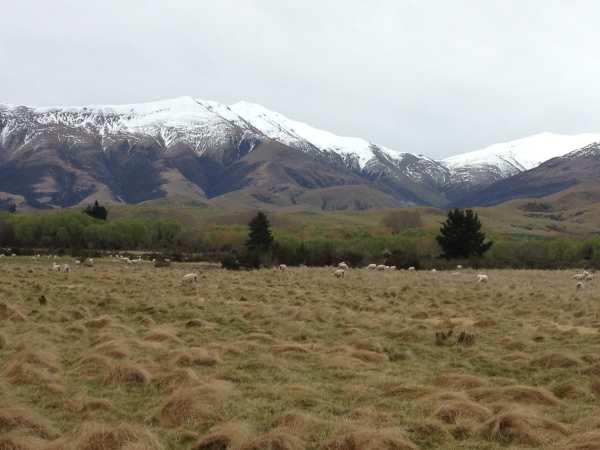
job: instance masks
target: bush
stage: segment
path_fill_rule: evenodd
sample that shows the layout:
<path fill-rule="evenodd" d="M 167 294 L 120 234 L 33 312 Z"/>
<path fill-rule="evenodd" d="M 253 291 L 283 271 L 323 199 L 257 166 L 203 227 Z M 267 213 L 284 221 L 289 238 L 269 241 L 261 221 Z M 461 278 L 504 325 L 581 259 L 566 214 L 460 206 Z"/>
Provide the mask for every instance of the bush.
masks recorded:
<path fill-rule="evenodd" d="M 229 270 L 239 270 L 241 266 L 241 264 L 236 254 L 230 254 L 221 259 L 221 264 L 224 269 Z"/>

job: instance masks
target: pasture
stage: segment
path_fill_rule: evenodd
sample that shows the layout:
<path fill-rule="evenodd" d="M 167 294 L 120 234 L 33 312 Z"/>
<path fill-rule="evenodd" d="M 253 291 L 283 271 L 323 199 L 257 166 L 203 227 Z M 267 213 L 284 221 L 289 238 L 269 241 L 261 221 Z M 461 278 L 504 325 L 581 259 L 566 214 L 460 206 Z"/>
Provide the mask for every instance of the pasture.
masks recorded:
<path fill-rule="evenodd" d="M 71 273 L 52 272 L 50 260 L 17 257 L 0 259 L 0 449 L 145 450 L 174 449 L 215 450 L 357 450 L 542 448 L 576 450 L 600 449 L 600 280 L 595 280 L 576 291 L 573 271 L 487 271 L 488 283 L 476 283 L 477 272 L 466 269 L 457 272 L 377 271 L 350 269 L 343 278 L 334 278 L 332 268 L 290 268 L 285 271 L 230 272 L 199 264 L 178 264 L 158 269 L 149 264 L 128 265 L 109 259 L 98 260 L 94 267 L 75 266 L 69 257 L 58 261 L 72 265 Z M 181 283 L 183 275 L 197 272 L 198 283 Z"/>

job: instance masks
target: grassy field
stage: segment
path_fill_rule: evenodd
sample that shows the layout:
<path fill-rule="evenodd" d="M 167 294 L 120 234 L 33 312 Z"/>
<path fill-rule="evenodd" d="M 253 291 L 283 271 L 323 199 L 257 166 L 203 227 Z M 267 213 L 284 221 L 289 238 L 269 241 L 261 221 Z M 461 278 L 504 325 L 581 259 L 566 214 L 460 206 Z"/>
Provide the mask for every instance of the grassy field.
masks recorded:
<path fill-rule="evenodd" d="M 111 260 L 98 261 L 93 269 L 72 265 L 71 274 L 51 272 L 48 259 L 2 258 L 0 268 L 0 449 L 147 450 L 160 449 L 235 450 L 355 450 L 548 448 L 552 449 L 591 450 L 600 448 L 600 296 L 594 281 L 576 291 L 572 271 L 488 271 L 489 282 L 477 284 L 475 272 L 373 272 L 362 269 L 349 270 L 343 279 L 335 279 L 330 268 L 229 272 L 206 265 L 189 264 L 157 269 L 148 264 L 130 266 Z M 197 285 L 182 285 L 181 277 L 190 271 L 200 274 Z"/>

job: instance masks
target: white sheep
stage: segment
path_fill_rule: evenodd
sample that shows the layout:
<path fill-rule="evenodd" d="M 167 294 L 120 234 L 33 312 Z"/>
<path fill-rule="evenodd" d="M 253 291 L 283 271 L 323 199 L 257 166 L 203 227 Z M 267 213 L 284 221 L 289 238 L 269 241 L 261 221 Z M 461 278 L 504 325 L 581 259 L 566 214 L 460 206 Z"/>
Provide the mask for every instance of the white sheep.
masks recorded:
<path fill-rule="evenodd" d="M 286 264 L 280 264 L 279 266 L 279 270 L 282 271 L 286 271 L 288 268 Z"/>
<path fill-rule="evenodd" d="M 344 270 L 348 270 L 349 268 L 349 266 L 344 262 L 340 262 L 337 267 Z"/>
<path fill-rule="evenodd" d="M 463 269 L 463 266 L 459 264 L 459 265 L 456 266 L 456 269 L 461 270 L 459 269 Z"/>
<path fill-rule="evenodd" d="M 574 275 L 573 278 L 574 279 L 578 281 L 582 281 L 586 278 L 586 274 L 584 273 L 578 273 Z"/>
<path fill-rule="evenodd" d="M 64 264 L 62 268 L 62 272 L 65 273 L 69 273 L 71 272 L 71 268 L 69 264 Z"/>
<path fill-rule="evenodd" d="M 61 266 L 59 264 L 55 263 L 53 263 L 51 267 L 52 270 L 58 272 L 62 271 L 61 270 Z"/>
<path fill-rule="evenodd" d="M 197 283 L 198 281 L 198 275 L 194 273 L 188 273 L 182 277 L 182 284 L 186 284 Z"/>
<path fill-rule="evenodd" d="M 584 283 L 581 281 L 580 281 L 576 283 L 576 289 L 579 290 L 583 288 L 584 287 Z"/>
<path fill-rule="evenodd" d="M 416 270 L 414 266 L 411 266 L 407 269 L 410 271 L 415 271 Z"/>
<path fill-rule="evenodd" d="M 389 269 L 390 270 L 397 270 L 397 268 L 394 264 L 394 266 L 390 266 Z"/>
<path fill-rule="evenodd" d="M 376 270 L 380 271 L 384 271 L 386 266 L 384 265 L 377 265 L 376 268 Z"/>
<path fill-rule="evenodd" d="M 375 270 L 377 269 L 377 265 L 375 264 L 369 264 L 367 267 L 368 270 Z"/>
<path fill-rule="evenodd" d="M 87 267 L 93 267 L 94 265 L 94 259 L 92 258 L 86 258 L 84 262 L 84 265 Z"/>
<path fill-rule="evenodd" d="M 487 283 L 488 281 L 488 275 L 484 274 L 478 274 L 477 277 L 477 282 L 480 283 Z"/>
<path fill-rule="evenodd" d="M 434 268 L 432 269 L 431 270 L 432 273 L 436 273 L 438 271 Z"/>
<path fill-rule="evenodd" d="M 336 271 L 335 269 L 334 276 L 337 278 L 344 278 L 345 274 L 345 270 L 343 269 L 337 269 Z"/>

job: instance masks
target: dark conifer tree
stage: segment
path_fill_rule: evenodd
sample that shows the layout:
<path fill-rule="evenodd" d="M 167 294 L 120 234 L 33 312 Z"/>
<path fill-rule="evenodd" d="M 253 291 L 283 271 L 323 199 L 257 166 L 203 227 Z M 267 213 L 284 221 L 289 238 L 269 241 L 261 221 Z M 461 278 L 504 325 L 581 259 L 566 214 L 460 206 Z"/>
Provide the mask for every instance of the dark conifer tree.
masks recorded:
<path fill-rule="evenodd" d="M 273 238 L 270 227 L 270 223 L 266 215 L 262 212 L 258 212 L 256 216 L 249 222 L 249 235 L 247 245 L 248 250 L 262 252 L 270 251 L 273 244 Z"/>
<path fill-rule="evenodd" d="M 486 236 L 481 230 L 481 223 L 476 213 L 469 209 L 465 210 L 454 209 L 448 212 L 447 221 L 442 225 L 439 235 L 435 238 L 443 251 L 443 257 L 448 259 L 463 258 L 468 258 L 472 256 L 482 256 L 492 245 L 491 241 L 485 242 Z"/>
<path fill-rule="evenodd" d="M 92 217 L 102 220 L 107 220 L 108 212 L 108 210 L 103 206 L 99 205 L 98 201 L 96 200 L 93 206 L 92 205 L 88 205 L 84 211 L 84 212 Z"/>

